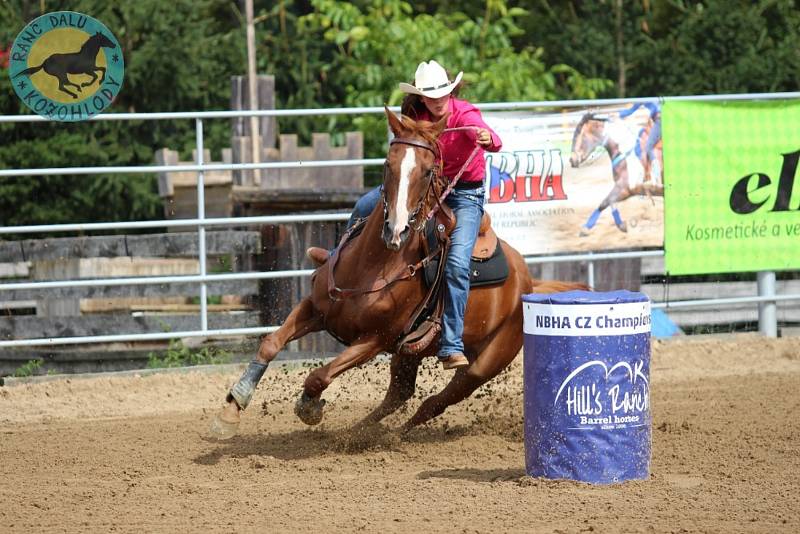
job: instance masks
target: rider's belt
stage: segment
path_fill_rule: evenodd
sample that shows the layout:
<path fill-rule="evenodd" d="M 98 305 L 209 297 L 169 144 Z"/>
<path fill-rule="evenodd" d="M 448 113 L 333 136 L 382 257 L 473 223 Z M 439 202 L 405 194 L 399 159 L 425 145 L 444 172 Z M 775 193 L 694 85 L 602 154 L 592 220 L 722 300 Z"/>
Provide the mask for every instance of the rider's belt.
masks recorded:
<path fill-rule="evenodd" d="M 484 185 L 483 180 L 479 180 L 477 181 L 459 181 L 454 187 L 454 189 L 464 190 L 467 189 L 476 189 Z"/>

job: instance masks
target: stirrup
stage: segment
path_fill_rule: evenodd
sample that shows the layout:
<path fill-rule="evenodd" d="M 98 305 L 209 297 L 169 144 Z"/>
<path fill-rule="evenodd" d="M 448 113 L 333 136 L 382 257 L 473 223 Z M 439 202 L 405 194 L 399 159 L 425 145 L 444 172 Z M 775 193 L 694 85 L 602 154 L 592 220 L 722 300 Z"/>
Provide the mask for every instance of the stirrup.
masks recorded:
<path fill-rule="evenodd" d="M 320 247 L 309 247 L 306 252 L 306 257 L 317 267 L 318 267 L 324 264 L 328 261 L 329 255 L 328 251 Z"/>

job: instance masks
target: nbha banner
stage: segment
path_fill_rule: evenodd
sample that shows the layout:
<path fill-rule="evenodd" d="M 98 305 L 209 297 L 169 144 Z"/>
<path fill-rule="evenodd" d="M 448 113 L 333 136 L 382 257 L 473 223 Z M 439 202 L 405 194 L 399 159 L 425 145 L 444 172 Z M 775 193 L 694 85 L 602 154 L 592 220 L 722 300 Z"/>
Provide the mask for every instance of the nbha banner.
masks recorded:
<path fill-rule="evenodd" d="M 492 216 L 493 226 L 498 235 L 524 254 L 539 255 L 558 253 L 662 247 L 663 241 L 663 163 L 661 157 L 661 104 L 651 101 L 548 113 L 484 113 L 485 120 L 503 140 L 503 151 L 496 153 L 486 153 L 487 199 L 486 210 Z"/>
<path fill-rule="evenodd" d="M 678 275 L 796 269 L 800 266 L 800 186 L 798 182 L 798 160 L 800 156 L 800 101 L 742 102 L 719 102 L 715 103 L 668 101 L 664 107 L 665 166 L 670 170 L 666 184 L 665 257 L 667 272 Z"/>

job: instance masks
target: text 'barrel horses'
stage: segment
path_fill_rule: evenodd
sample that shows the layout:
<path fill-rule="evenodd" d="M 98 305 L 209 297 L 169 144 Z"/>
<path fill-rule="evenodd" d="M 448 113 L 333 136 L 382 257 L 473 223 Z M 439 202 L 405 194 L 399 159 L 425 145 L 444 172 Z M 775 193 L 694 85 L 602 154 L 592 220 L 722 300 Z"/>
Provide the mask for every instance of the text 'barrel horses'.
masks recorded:
<path fill-rule="evenodd" d="M 279 329 L 263 338 L 257 356 L 227 395 L 225 407 L 212 423 L 212 433 L 221 439 L 235 435 L 240 419 L 240 412 L 246 408 L 260 379 L 269 364 L 286 344 L 311 332 L 325 330 L 349 347 L 327 364 L 310 371 L 294 411 L 308 425 L 321 421 L 324 402 L 320 397 L 335 377 L 383 352 L 392 354 L 390 386 L 382 403 L 367 416 L 363 423 L 376 423 L 402 406 L 414 393 L 418 367 L 424 357 L 435 355 L 438 342 L 435 338 L 408 344 L 409 318 L 424 318 L 423 308 L 431 292 L 423 277 L 424 268 L 439 254 L 426 238 L 424 230 L 428 215 L 436 211 L 436 226 L 446 247 L 446 234 L 454 225 L 449 211 L 439 200 L 448 185 L 439 172 L 438 136 L 445 130 L 446 117 L 435 124 L 396 116 L 386 109 L 389 125 L 395 137 L 390 145 L 384 171 L 383 200 L 363 223 L 357 236 L 348 231 L 332 257 L 314 273 L 312 292 L 293 309 Z M 497 240 L 508 262 L 508 276 L 500 282 L 471 289 L 466 309 L 464 333 L 465 352 L 471 364 L 457 371 L 442 391 L 426 399 L 404 427 L 404 431 L 429 420 L 466 397 L 509 365 L 520 350 L 523 340 L 521 295 L 532 292 L 554 292 L 587 287 L 578 283 L 533 281 L 520 254 L 502 240 Z"/>

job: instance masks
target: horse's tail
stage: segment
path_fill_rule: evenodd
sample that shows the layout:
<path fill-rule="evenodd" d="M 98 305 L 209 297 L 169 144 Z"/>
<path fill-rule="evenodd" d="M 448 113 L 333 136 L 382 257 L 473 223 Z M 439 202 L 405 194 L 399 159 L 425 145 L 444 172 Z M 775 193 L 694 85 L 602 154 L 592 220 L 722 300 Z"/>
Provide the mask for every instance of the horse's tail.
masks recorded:
<path fill-rule="evenodd" d="M 591 287 L 586 284 L 581 282 L 565 282 L 553 280 L 536 280 L 531 277 L 531 285 L 528 292 L 537 293 L 554 293 L 575 290 L 584 290 L 591 291 Z"/>
<path fill-rule="evenodd" d="M 14 75 L 14 78 L 18 77 L 22 75 L 29 75 L 34 73 L 37 72 L 43 68 L 44 64 L 44 63 L 36 67 L 32 67 L 24 70 Z"/>

